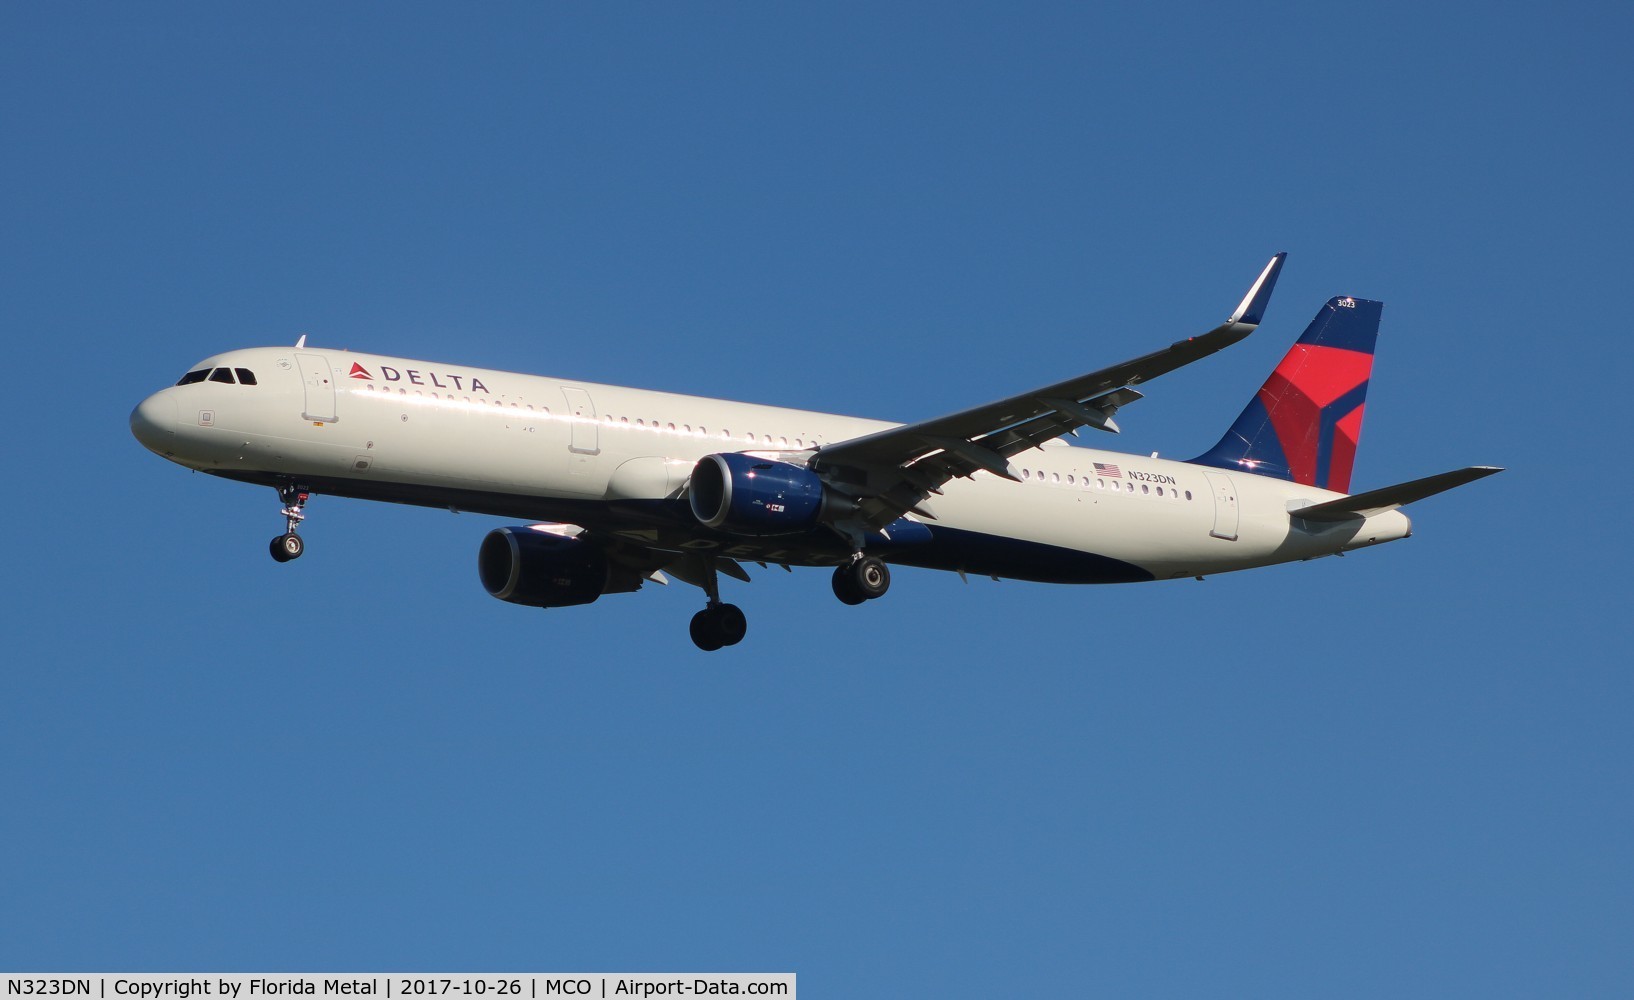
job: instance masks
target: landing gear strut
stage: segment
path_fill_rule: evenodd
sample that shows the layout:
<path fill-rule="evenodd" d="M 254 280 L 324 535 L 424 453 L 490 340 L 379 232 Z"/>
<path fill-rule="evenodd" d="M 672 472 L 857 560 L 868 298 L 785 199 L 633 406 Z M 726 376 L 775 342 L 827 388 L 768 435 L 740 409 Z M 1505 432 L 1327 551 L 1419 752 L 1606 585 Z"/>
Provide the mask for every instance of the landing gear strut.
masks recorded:
<path fill-rule="evenodd" d="M 272 558 L 280 563 L 287 562 L 300 557 L 304 551 L 304 542 L 296 531 L 304 516 L 304 506 L 309 498 L 310 493 L 293 486 L 283 486 L 278 489 L 280 500 L 285 504 L 281 512 L 286 517 L 286 533 L 272 539 L 269 546 Z"/>
<path fill-rule="evenodd" d="M 861 556 L 848 564 L 836 568 L 832 580 L 832 588 L 837 598 L 847 605 L 857 605 L 882 596 L 887 592 L 890 584 L 890 575 L 887 565 L 877 557 Z"/>
<path fill-rule="evenodd" d="M 699 568 L 702 586 L 708 598 L 708 606 L 693 616 L 690 623 L 690 635 L 697 648 L 706 651 L 713 651 L 742 642 L 747 630 L 746 617 L 739 607 L 720 601 L 718 575 L 713 559 L 707 555 L 700 560 Z"/>

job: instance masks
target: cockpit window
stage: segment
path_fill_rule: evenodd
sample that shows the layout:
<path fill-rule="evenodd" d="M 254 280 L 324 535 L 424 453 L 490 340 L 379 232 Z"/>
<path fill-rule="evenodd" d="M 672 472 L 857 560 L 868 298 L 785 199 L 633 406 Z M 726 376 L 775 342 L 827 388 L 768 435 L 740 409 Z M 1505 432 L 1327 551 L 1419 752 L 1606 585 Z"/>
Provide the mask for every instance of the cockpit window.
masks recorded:
<path fill-rule="evenodd" d="M 235 382 L 231 369 L 227 368 L 215 368 L 209 376 L 209 381 L 231 384 Z"/>
<path fill-rule="evenodd" d="M 250 386 L 258 385 L 256 377 L 251 370 L 242 368 L 235 369 L 240 384 Z"/>
<path fill-rule="evenodd" d="M 210 369 L 198 369 L 200 370 L 191 371 L 184 375 L 176 384 L 178 386 L 193 384 L 204 381 L 210 373 Z"/>

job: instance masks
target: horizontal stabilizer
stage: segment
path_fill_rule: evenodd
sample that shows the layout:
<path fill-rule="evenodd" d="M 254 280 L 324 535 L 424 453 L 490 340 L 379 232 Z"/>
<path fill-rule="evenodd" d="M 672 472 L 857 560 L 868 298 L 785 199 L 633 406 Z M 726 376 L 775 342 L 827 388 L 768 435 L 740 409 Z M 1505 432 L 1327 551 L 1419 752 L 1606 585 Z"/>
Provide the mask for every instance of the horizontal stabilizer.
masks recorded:
<path fill-rule="evenodd" d="M 1292 516 L 1308 521 L 1334 522 L 1364 518 L 1388 511 L 1503 471 L 1497 467 L 1470 467 L 1378 489 L 1291 511 Z"/>

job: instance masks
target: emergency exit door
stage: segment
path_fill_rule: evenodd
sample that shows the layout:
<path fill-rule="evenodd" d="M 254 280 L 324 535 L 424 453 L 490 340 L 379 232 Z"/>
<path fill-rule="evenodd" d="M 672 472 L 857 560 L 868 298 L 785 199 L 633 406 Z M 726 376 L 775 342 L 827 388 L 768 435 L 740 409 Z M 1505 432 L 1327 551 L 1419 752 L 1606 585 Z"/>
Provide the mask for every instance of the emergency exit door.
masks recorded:
<path fill-rule="evenodd" d="M 566 397 L 571 424 L 569 450 L 574 453 L 584 455 L 599 455 L 599 433 L 594 405 L 587 391 L 581 388 L 563 387 L 562 391 Z"/>
<path fill-rule="evenodd" d="M 1239 512 L 1238 501 L 1234 485 L 1229 475 L 1218 472 L 1204 472 L 1213 493 L 1214 519 L 1211 536 L 1226 540 L 1236 540 L 1238 536 Z"/>

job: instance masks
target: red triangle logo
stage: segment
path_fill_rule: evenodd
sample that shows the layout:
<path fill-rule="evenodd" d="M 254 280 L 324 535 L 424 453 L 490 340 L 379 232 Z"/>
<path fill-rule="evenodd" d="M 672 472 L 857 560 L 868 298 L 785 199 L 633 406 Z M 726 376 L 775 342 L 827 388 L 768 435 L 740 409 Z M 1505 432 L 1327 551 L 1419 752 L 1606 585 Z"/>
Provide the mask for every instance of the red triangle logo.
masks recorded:
<path fill-rule="evenodd" d="M 373 376 L 362 366 L 358 363 L 354 362 L 351 367 L 349 377 L 355 379 L 361 379 L 372 380 Z"/>

